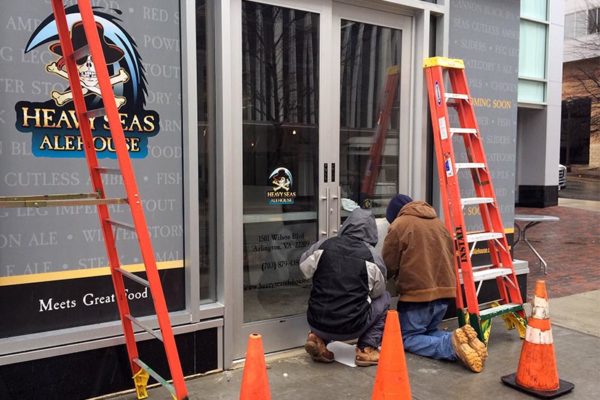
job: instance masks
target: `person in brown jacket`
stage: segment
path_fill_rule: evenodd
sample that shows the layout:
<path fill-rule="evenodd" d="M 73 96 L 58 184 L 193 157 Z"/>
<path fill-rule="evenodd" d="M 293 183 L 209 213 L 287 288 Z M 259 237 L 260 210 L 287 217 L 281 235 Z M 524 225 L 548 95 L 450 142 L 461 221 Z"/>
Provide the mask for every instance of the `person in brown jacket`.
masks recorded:
<path fill-rule="evenodd" d="M 478 338 L 473 328 L 468 324 L 452 332 L 443 331 L 438 328 L 447 310 L 449 302 L 456 296 L 456 279 L 454 269 L 454 246 L 451 236 L 430 205 L 422 201 L 414 201 L 408 196 L 399 193 L 389 203 L 386 214 L 386 218 L 390 224 L 383 246 L 383 258 L 388 270 L 388 277 L 394 277 L 398 295 L 397 309 L 399 313 L 402 336 L 405 350 L 422 356 L 453 361 L 459 359 L 470 369 L 475 372 L 480 372 L 487 357 L 487 348 Z"/>

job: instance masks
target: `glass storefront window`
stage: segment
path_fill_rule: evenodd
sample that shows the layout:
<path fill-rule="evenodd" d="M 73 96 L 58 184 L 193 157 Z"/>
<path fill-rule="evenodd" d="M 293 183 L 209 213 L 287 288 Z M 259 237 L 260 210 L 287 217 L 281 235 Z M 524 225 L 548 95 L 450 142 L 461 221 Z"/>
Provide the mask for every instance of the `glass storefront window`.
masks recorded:
<path fill-rule="evenodd" d="M 394 29 L 347 20 L 342 20 L 341 39 L 341 84 L 340 117 L 340 182 L 343 198 L 352 200 L 364 207 L 371 207 L 378 218 L 384 216 L 387 203 L 392 196 L 398 192 L 398 184 L 400 107 L 398 70 L 401 60 L 401 31 Z M 378 126 L 381 122 L 381 135 L 377 136 Z M 396 80 L 391 76 L 396 73 Z"/>
<path fill-rule="evenodd" d="M 546 46 L 547 26 L 539 23 L 523 20 L 520 21 L 520 40 L 519 63 L 519 76 L 523 78 L 533 78 L 544 79 L 546 66 Z"/>
<path fill-rule="evenodd" d="M 214 93 L 214 71 L 213 10 L 214 2 L 210 0 L 196 0 L 196 41 L 197 81 L 198 151 L 198 164 L 199 240 L 200 296 L 201 302 L 210 302 L 216 300 L 216 248 L 214 239 L 216 235 L 215 223 L 216 219 L 215 202 L 215 152 Z"/>
<path fill-rule="evenodd" d="M 547 18 L 546 0 L 534 0 L 527 2 L 522 2 L 521 7 L 520 36 L 519 47 L 520 45 L 519 58 L 519 83 L 518 98 L 519 102 L 538 103 L 545 103 L 546 77 L 546 66 L 547 44 L 548 27 L 547 23 L 528 20 L 527 18 L 532 18 L 544 22 Z"/>
<path fill-rule="evenodd" d="M 539 103 L 545 101 L 545 82 L 540 82 L 520 79 L 518 83 L 518 101 L 528 103 Z"/>
<path fill-rule="evenodd" d="M 521 17 L 531 18 L 543 21 L 547 20 L 547 0 L 526 0 L 521 2 Z"/>
<path fill-rule="evenodd" d="M 186 310 L 184 225 L 183 150 L 181 96 L 181 32 L 179 23 L 166 17 L 176 15 L 180 12 L 179 2 L 163 2 L 160 7 L 143 7 L 138 0 L 121 0 L 117 8 L 97 7 L 94 11 L 103 43 L 111 43 L 107 59 L 119 112 L 121 117 L 149 234 L 169 311 Z M 94 325 L 106 323 L 106 329 L 119 319 L 106 248 L 95 205 L 66 204 L 59 207 L 22 208 L 0 208 L 0 338 L 38 334 L 48 337 L 79 341 L 76 333 L 59 332 L 55 337 L 50 331 L 86 326 L 91 335 L 103 335 L 108 332 Z M 27 84 L 9 95 L 0 96 L 2 134 L 0 146 L 0 196 L 90 193 L 93 189 L 80 140 L 80 133 L 61 52 L 52 51 L 60 46 L 49 2 L 4 2 L 1 7 L 3 16 L 27 15 L 37 29 L 15 29 L 4 25 L 0 48 L 11 49 L 16 56 L 0 61 L 0 74 L 3 79 Z M 135 232 L 113 227 L 120 268 L 143 277 L 145 268 Z M 114 144 L 103 118 L 91 118 L 96 154 L 102 168 L 117 168 Z M 155 314 L 149 289 L 130 279 L 124 279 L 131 314 L 137 318 Z M 103 102 L 94 89 L 93 59 L 79 68 L 88 78 L 89 89 L 85 99 L 88 109 L 97 109 Z M 125 197 L 123 177 L 117 174 L 102 174 L 106 197 Z M 76 48 L 84 49 L 85 36 L 75 23 L 82 18 L 75 5 L 65 9 Z M 132 225 L 131 208 L 124 204 L 107 206 L 111 220 Z M 35 125 L 26 121 L 31 113 L 49 113 Z M 27 337 L 22 343 L 43 347 L 45 341 Z M 45 83 L 46 91 L 31 87 L 32 82 Z"/>
<path fill-rule="evenodd" d="M 318 218 L 318 175 L 319 137 L 318 133 L 319 65 L 319 16 L 313 13 L 244 1 L 242 18 L 243 46 L 243 144 L 244 284 L 244 321 L 248 322 L 304 313 L 310 289 L 310 281 L 305 280 L 298 266 L 301 253 L 317 238 Z"/>

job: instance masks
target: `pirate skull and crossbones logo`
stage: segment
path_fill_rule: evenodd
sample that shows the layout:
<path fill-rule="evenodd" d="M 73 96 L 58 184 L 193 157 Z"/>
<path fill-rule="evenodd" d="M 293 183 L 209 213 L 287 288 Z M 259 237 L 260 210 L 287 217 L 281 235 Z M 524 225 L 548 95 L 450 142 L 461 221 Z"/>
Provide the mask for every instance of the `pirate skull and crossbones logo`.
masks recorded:
<path fill-rule="evenodd" d="M 91 95 L 101 97 L 101 94 L 95 68 L 91 56 L 87 55 L 77 60 L 77 67 L 82 90 L 84 96 Z M 101 24 L 97 23 L 98 32 L 102 45 L 107 65 L 117 62 L 123 57 L 124 53 L 120 48 L 107 42 L 104 34 L 104 30 Z M 50 45 L 50 51 L 62 57 L 57 61 L 46 65 L 46 71 L 57 75 L 68 80 L 68 76 L 62 49 L 60 42 Z M 87 43 L 82 23 L 78 22 L 73 25 L 71 32 L 73 46 L 75 51 L 87 45 Z M 57 106 L 61 106 L 73 100 L 73 94 L 70 89 L 64 92 L 52 91 L 51 96 Z M 117 74 L 110 77 L 110 82 L 111 86 L 126 82 L 130 79 L 125 69 L 120 68 Z M 126 103 L 126 98 L 123 96 L 114 96 L 118 109 Z"/>
<path fill-rule="evenodd" d="M 291 176 L 288 170 L 284 168 L 278 168 L 272 173 L 270 177 L 273 187 L 273 191 L 276 192 L 280 190 L 286 191 L 286 192 L 290 190 L 291 183 Z"/>
<path fill-rule="evenodd" d="M 279 177 L 281 178 L 277 178 L 273 179 L 272 184 L 274 185 L 273 190 L 276 191 L 282 189 L 286 191 L 289 191 L 290 187 L 290 180 L 285 177 Z"/>

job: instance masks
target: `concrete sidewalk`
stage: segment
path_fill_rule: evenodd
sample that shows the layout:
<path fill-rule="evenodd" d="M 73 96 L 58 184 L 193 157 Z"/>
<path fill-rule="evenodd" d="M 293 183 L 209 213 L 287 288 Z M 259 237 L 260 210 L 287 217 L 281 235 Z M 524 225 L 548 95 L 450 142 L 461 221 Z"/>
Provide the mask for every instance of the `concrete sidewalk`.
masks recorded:
<path fill-rule="evenodd" d="M 479 374 L 471 373 L 459 364 L 432 360 L 406 353 L 413 399 L 427 400 L 444 399 L 530 399 L 532 398 L 505 386 L 500 382 L 500 377 L 515 372 L 522 344 L 515 331 L 506 331 L 501 320 L 495 319 L 489 346 L 489 358 L 484 371 Z M 571 399 L 600 399 L 600 323 L 596 312 L 600 299 L 600 290 L 566 297 L 550 301 L 550 307 L 556 355 L 560 378 L 575 383 L 575 391 L 564 398 Z M 269 380 L 273 400 L 361 400 L 370 399 L 376 368 L 350 368 L 338 363 L 330 364 L 314 364 L 303 350 L 294 350 L 267 358 Z M 187 380 L 190 399 L 205 400 L 236 400 L 239 396 L 242 368 Z M 162 388 L 150 389 L 150 399 L 169 399 L 168 393 Z M 121 400 L 134 400 L 136 395 L 126 394 L 114 398 Z M 455 327 L 455 320 L 446 323 L 451 330 Z"/>

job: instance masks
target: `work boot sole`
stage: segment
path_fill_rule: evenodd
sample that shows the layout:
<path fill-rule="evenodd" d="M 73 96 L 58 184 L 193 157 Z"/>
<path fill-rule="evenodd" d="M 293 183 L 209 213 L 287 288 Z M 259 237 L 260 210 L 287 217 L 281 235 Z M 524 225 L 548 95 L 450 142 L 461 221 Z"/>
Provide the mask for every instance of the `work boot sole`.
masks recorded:
<path fill-rule="evenodd" d="M 468 339 L 468 343 L 470 347 L 474 349 L 478 354 L 484 363 L 488 356 L 488 352 L 487 348 L 485 344 L 479 340 L 477 333 L 471 325 L 466 325 L 462 327 L 462 331 L 464 332 Z"/>
<path fill-rule="evenodd" d="M 319 347 L 317 343 L 312 341 L 307 341 L 304 346 L 305 350 L 311 357 L 313 361 L 318 362 L 326 363 L 330 363 L 334 362 L 334 358 L 328 358 L 323 356 L 319 350 Z"/>
<path fill-rule="evenodd" d="M 465 366 L 474 372 L 481 372 L 483 369 L 483 363 L 481 358 L 476 351 L 472 348 L 466 343 L 461 343 L 460 335 L 453 334 L 451 338 L 452 344 L 457 356 Z"/>
<path fill-rule="evenodd" d="M 371 361 L 361 360 L 355 359 L 355 364 L 360 367 L 366 367 L 378 365 L 378 361 Z"/>

